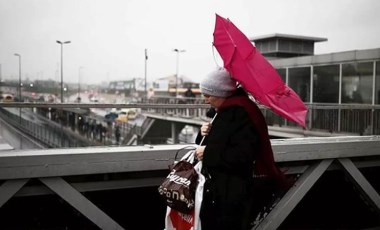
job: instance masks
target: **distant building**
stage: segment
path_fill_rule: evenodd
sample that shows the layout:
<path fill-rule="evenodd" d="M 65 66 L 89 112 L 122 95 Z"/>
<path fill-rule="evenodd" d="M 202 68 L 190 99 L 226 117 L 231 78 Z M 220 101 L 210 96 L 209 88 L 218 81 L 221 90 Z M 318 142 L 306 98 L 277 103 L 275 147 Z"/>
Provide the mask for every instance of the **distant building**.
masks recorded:
<path fill-rule="evenodd" d="M 166 77 L 160 78 L 158 79 L 153 82 L 153 86 L 156 93 L 156 96 L 175 96 L 176 88 L 176 77 L 175 75 L 171 75 Z M 183 96 L 185 92 L 186 92 L 188 88 L 192 88 L 195 95 L 199 95 L 200 94 L 199 87 L 199 83 L 196 83 L 189 79 L 183 76 L 182 76 L 178 78 L 178 95 Z"/>
<path fill-rule="evenodd" d="M 357 50 L 317 55 L 314 55 L 314 42 L 327 41 L 327 39 L 323 38 L 276 34 L 251 39 L 260 51 L 270 62 L 275 67 L 282 78 L 301 98 L 306 103 L 358 104 L 367 104 L 371 105 L 380 104 L 380 48 L 364 50 Z"/>
<path fill-rule="evenodd" d="M 314 42 L 320 42 L 327 41 L 327 38 L 314 37 L 282 34 L 275 33 L 275 34 L 266 35 L 255 37 L 250 39 L 260 51 L 263 55 L 269 59 L 278 58 L 283 58 L 301 56 L 307 56 L 314 55 Z"/>
<path fill-rule="evenodd" d="M 129 96 L 138 96 L 140 93 L 145 92 L 145 80 L 142 78 L 133 78 L 135 79 L 128 80 L 116 81 L 112 81 L 109 83 L 108 92 L 110 93 L 123 94 L 128 97 Z"/>

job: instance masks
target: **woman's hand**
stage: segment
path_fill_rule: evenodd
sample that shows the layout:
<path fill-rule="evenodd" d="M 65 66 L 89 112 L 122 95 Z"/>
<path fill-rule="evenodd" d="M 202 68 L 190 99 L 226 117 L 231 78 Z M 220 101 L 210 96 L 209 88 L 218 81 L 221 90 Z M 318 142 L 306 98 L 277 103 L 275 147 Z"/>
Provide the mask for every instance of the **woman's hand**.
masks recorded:
<path fill-rule="evenodd" d="M 198 146 L 195 150 L 195 157 L 199 160 L 203 160 L 203 158 L 204 150 L 206 146 Z"/>
<path fill-rule="evenodd" d="M 206 136 L 210 133 L 209 132 L 211 129 L 212 124 L 208 122 L 207 123 L 203 123 L 200 130 L 201 131 L 201 135 L 204 136 Z"/>

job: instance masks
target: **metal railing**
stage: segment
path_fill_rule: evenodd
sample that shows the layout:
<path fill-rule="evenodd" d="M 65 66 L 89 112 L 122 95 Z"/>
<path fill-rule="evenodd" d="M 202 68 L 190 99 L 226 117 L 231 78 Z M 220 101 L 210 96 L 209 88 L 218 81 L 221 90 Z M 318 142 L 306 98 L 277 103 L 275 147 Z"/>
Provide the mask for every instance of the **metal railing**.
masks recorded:
<path fill-rule="evenodd" d="M 53 147 L 82 147 L 92 145 L 88 140 L 80 135 L 72 136 L 74 135 L 69 135 L 67 131 L 68 127 L 64 127 L 59 124 L 46 119 L 45 118 L 45 122 L 37 122 L 34 120 L 27 119 L 23 116 L 29 116 L 24 114 L 20 118 L 19 114 L 5 108 L 0 108 L 0 117 L 8 123 L 17 128 L 21 130 L 22 132 L 31 136 L 48 146 Z M 24 109 L 22 113 L 34 114 L 28 109 Z M 44 119 L 44 117 L 39 116 L 39 120 Z"/>
<path fill-rule="evenodd" d="M 380 134 L 380 105 L 337 105 L 315 104 L 308 104 L 309 111 L 308 118 L 309 120 L 307 121 L 309 129 L 313 129 L 326 130 L 331 132 L 346 133 L 353 133 L 361 135 L 376 135 Z"/>
<path fill-rule="evenodd" d="M 167 168 L 174 160 L 175 153 L 180 149 L 189 145 L 157 145 L 153 146 L 103 147 L 91 148 L 57 149 L 14 151 L 1 151 L 0 156 L 0 208 L 14 196 L 22 196 L 37 197 L 43 195 L 56 194 L 78 211 L 102 229 L 124 229 L 123 224 L 117 222 L 97 205 L 86 194 L 91 191 L 108 191 L 122 189 L 158 186 L 167 174 Z M 353 185 L 358 187 L 357 194 L 367 204 L 380 213 L 380 197 L 374 186 L 362 175 L 361 170 L 367 168 L 375 168 L 380 166 L 380 136 L 364 136 L 358 137 L 302 138 L 278 140 L 272 140 L 275 159 L 281 168 L 286 169 L 287 174 L 298 178 L 295 185 L 277 202 L 274 207 L 256 227 L 258 229 L 277 229 L 323 175 L 330 170 L 341 170 L 348 175 Z M 33 180 L 39 180 L 41 185 L 32 189 L 27 188 L 34 185 L 27 182 Z M 121 219 L 125 222 L 132 221 L 127 215 Z M 107 176 L 116 174 L 120 175 L 115 177 Z M 46 186 L 50 189 L 38 189 Z M 93 178 L 89 175 L 98 175 Z"/>
<path fill-rule="evenodd" d="M 307 104 L 308 112 L 306 119 L 306 131 L 315 131 L 329 133 L 332 135 L 337 134 L 368 135 L 380 135 L 380 105 L 349 105 L 327 104 Z M 175 104 L 184 98 L 161 97 L 152 99 L 149 103 L 123 104 L 108 104 L 90 103 L 91 104 L 66 103 L 0 103 L 0 107 L 41 108 L 54 108 L 65 109 L 80 108 L 84 109 L 95 108 L 101 109 L 122 108 L 131 108 L 138 109 L 139 113 L 144 114 L 155 114 L 164 116 L 168 116 L 186 119 L 189 121 L 202 121 L 206 120 L 206 113 L 209 108 L 208 104 Z M 305 131 L 302 127 L 275 114 L 269 109 L 261 108 L 267 122 L 268 126 L 286 128 L 290 128 L 298 130 Z M 129 124 L 125 124 L 126 135 L 141 135 L 148 123 L 144 123 L 142 126 L 138 126 Z M 88 116 L 92 116 L 95 119 L 102 119 L 102 117 L 89 113 Z M 200 103 L 201 99 L 193 99 L 193 102 Z M 28 127 L 28 130 L 33 130 L 33 127 Z M 16 117 L 14 117 L 15 123 L 17 126 Z M 131 130 L 135 133 L 130 134 Z M 27 124 L 32 126 L 34 124 Z"/>

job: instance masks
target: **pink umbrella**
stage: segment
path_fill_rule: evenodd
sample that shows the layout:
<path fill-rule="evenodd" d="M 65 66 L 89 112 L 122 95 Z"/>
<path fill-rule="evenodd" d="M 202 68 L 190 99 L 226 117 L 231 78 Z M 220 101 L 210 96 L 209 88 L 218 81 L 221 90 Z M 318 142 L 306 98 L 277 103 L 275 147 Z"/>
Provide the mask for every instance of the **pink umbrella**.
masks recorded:
<path fill-rule="evenodd" d="M 281 116 L 297 123 L 306 128 L 305 121 L 307 108 L 297 94 L 283 82 L 276 70 L 272 66 L 253 45 L 249 40 L 231 21 L 216 14 L 216 21 L 214 33 L 214 41 L 213 43 L 224 62 L 224 67 L 229 71 L 233 78 L 239 82 L 259 103 L 270 108 L 272 111 Z"/>

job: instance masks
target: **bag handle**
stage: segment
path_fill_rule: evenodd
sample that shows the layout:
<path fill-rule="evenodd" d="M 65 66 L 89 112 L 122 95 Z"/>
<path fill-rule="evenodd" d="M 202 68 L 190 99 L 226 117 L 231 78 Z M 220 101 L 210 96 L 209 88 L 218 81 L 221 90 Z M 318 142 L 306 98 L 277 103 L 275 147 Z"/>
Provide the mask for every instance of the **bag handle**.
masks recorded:
<path fill-rule="evenodd" d="M 177 161 L 177 157 L 179 152 L 186 149 L 193 150 L 197 149 L 196 148 L 195 146 L 186 146 L 182 148 L 181 148 L 178 150 L 177 151 L 174 158 L 174 161 Z"/>

